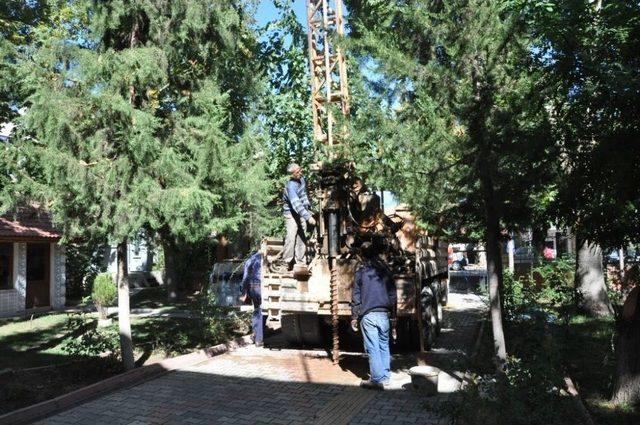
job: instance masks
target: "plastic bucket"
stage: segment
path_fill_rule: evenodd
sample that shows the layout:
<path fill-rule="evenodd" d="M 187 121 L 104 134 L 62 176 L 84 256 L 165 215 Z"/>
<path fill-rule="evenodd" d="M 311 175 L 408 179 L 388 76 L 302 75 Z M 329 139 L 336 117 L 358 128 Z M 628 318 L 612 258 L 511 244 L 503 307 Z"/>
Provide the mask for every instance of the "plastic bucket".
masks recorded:
<path fill-rule="evenodd" d="M 409 374 L 411 377 L 412 385 L 413 389 L 430 396 L 438 394 L 438 379 L 439 369 L 431 366 L 414 366 L 409 370 Z"/>

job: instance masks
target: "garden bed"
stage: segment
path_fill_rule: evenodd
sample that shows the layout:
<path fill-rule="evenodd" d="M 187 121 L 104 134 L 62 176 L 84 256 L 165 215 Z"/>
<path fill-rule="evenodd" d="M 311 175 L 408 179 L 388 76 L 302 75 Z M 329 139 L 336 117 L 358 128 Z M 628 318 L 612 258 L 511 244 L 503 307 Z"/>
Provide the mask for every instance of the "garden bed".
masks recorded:
<path fill-rule="evenodd" d="M 15 370 L 3 373 L 0 377 L 0 415 L 20 408 L 38 403 L 86 386 L 115 375 L 121 372 L 122 368 L 119 363 L 99 358 L 41 368 Z"/>
<path fill-rule="evenodd" d="M 118 374 L 123 371 L 119 361 L 110 356 L 104 356 L 105 352 L 118 347 L 117 323 L 108 328 L 96 329 L 97 315 L 84 313 L 46 314 L 36 318 L 15 318 L 0 321 L 0 414 L 47 400 Z M 249 314 L 209 306 L 206 301 L 193 304 L 193 318 L 175 317 L 132 317 L 132 332 L 137 367 L 152 361 L 164 359 L 225 342 L 237 336 L 248 332 Z"/>
<path fill-rule="evenodd" d="M 451 412 L 459 424 L 560 425 L 585 424 L 591 419 L 599 425 L 640 425 L 640 412 L 631 406 L 615 407 L 609 401 L 612 396 L 615 374 L 615 354 L 612 348 L 615 323 L 613 318 L 589 318 L 576 311 L 573 287 L 573 264 L 561 260 L 535 268 L 528 281 L 526 276 L 517 280 L 505 273 L 504 292 L 504 327 L 507 350 L 509 357 L 504 378 L 497 378 L 494 373 L 493 342 L 489 323 L 476 356 L 469 364 L 471 382 L 461 394 L 461 400 L 452 406 Z M 579 396 L 570 395 L 566 377 L 575 383 Z"/>

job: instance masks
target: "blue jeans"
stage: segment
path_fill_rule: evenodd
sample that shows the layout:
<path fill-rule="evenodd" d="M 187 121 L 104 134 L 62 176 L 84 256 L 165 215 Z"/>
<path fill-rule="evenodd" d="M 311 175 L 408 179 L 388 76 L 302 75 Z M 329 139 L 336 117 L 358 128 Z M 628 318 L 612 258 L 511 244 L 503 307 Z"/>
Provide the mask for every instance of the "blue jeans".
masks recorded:
<path fill-rule="evenodd" d="M 252 285 L 249 289 L 248 294 L 252 301 L 254 308 L 252 318 L 252 330 L 254 335 L 254 339 L 256 343 L 263 343 L 263 323 L 261 307 L 261 291 L 259 286 Z"/>
<path fill-rule="evenodd" d="M 389 345 L 390 325 L 388 313 L 384 312 L 368 312 L 361 320 L 361 326 L 365 350 L 368 355 L 371 378 L 371 381 L 379 383 L 390 379 L 390 349 Z"/>

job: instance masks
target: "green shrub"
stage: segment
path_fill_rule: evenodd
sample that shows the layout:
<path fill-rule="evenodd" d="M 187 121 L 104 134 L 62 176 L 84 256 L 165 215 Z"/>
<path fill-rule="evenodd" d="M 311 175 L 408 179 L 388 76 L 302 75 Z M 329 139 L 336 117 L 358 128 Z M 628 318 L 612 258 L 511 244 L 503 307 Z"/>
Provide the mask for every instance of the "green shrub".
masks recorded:
<path fill-rule="evenodd" d="M 531 315 L 529 319 L 505 324 L 505 331 L 511 355 L 506 362 L 504 375 L 481 374 L 471 373 L 468 385 L 459 394 L 459 399 L 446 406 L 447 413 L 460 425 L 577 425 L 583 423 L 583 418 L 576 409 L 572 399 L 564 389 L 564 366 L 561 354 L 562 346 L 553 336 L 553 328 L 559 325 L 548 323 L 544 315 Z M 482 364 L 490 363 L 492 350 L 488 350 L 481 362 Z M 491 345 L 491 336 L 484 338 L 484 344 Z"/>
<path fill-rule="evenodd" d="M 579 294 L 574 289 L 574 277 L 575 263 L 569 259 L 559 259 L 550 262 L 546 262 L 539 266 L 532 269 L 530 276 L 520 276 L 517 280 L 512 273 L 506 270 L 503 279 L 503 300 L 505 319 L 514 320 L 525 316 L 529 318 L 534 311 L 554 313 L 558 312 L 563 319 L 568 320 L 569 314 L 578 301 Z"/>
<path fill-rule="evenodd" d="M 107 243 L 104 239 L 97 239 L 84 243 L 71 243 L 66 246 L 66 295 L 68 299 L 80 299 L 91 294 L 91 285 L 98 273 L 105 271 L 105 255 L 107 254 L 104 247 Z"/>
<path fill-rule="evenodd" d="M 69 315 L 66 326 L 67 333 L 68 337 L 62 345 L 62 350 L 73 357 L 94 357 L 102 355 L 106 353 L 109 357 L 116 358 L 119 356 L 119 333 L 116 325 L 97 329 L 95 319 L 90 319 L 83 313 Z"/>
<path fill-rule="evenodd" d="M 106 319 L 106 308 L 114 303 L 117 297 L 117 288 L 110 274 L 106 273 L 99 273 L 96 277 L 93 284 L 92 299 L 100 314 L 101 319 Z"/>
<path fill-rule="evenodd" d="M 251 314 L 246 312 L 236 312 L 233 308 L 223 307 L 216 305 L 216 299 L 215 295 L 205 292 L 199 296 L 193 306 L 194 314 L 201 320 L 202 340 L 205 345 L 214 345 L 225 341 L 231 338 L 235 335 L 244 334 L 250 331 Z"/>
<path fill-rule="evenodd" d="M 505 270 L 503 277 L 503 304 L 505 319 L 512 320 L 533 307 L 536 303 L 536 293 L 534 285 L 528 280 L 521 277 L 517 279 L 511 271 Z"/>

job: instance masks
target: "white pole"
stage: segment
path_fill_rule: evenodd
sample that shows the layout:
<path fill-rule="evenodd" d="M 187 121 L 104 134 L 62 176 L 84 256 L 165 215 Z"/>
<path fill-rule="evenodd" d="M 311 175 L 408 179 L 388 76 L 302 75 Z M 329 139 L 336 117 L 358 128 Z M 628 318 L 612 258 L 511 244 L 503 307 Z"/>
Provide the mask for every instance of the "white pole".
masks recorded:
<path fill-rule="evenodd" d="M 619 258 L 620 276 L 623 277 L 624 275 L 625 269 L 624 250 L 625 249 L 621 248 L 619 250 Z"/>

